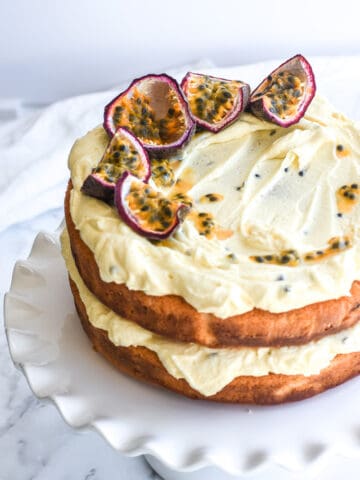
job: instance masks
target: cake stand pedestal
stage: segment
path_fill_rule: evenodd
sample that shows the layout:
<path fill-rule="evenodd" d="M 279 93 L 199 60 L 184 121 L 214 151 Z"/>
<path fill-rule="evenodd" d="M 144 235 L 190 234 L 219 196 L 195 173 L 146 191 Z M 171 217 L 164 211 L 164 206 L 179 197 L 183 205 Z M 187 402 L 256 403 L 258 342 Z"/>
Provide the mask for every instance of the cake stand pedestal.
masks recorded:
<path fill-rule="evenodd" d="M 40 398 L 47 398 L 54 402 L 66 422 L 74 428 L 94 428 L 118 451 L 126 455 L 145 455 L 152 467 L 166 480 L 232 480 L 236 478 L 258 480 L 321 480 L 320 472 L 328 465 L 333 466 L 324 480 L 340 479 L 339 469 L 336 477 L 330 475 L 336 471 L 335 455 L 356 459 L 360 457 L 360 420 L 358 408 L 360 401 L 360 379 L 354 379 L 336 388 L 303 402 L 266 407 L 220 404 L 204 401 L 194 401 L 168 391 L 139 382 L 118 372 L 93 350 L 76 314 L 64 263 L 60 253 L 58 231 L 53 234 L 41 233 L 36 238 L 29 258 L 16 264 L 10 291 L 5 298 L 5 322 L 10 351 L 14 362 L 23 371 L 34 394 Z M 342 462 L 341 471 L 346 471 Z M 346 478 L 356 478 L 350 474 Z"/>

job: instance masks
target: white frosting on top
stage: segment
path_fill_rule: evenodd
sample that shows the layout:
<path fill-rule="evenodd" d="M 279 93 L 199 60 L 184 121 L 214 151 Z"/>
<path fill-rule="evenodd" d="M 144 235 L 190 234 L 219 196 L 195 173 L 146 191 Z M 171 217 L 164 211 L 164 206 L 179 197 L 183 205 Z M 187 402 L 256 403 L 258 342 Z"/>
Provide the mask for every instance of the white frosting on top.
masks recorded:
<path fill-rule="evenodd" d="M 96 128 L 75 143 L 69 159 L 73 189 L 71 197 L 71 215 L 82 239 L 94 253 L 101 277 L 106 282 L 125 283 L 129 288 L 153 295 L 178 294 L 200 312 L 209 312 L 223 318 L 249 311 L 255 307 L 274 312 L 281 312 L 349 294 L 353 281 L 360 278 L 360 208 L 358 203 L 348 212 L 339 217 L 336 193 L 341 186 L 360 181 L 360 135 L 353 123 L 337 112 L 323 99 L 316 97 L 302 120 L 298 124 L 286 129 L 258 119 L 251 114 L 245 113 L 234 123 L 217 134 L 207 133 L 197 134 L 180 153 L 181 162 L 175 173 L 177 178 L 190 179 L 193 185 L 189 192 L 197 210 L 211 212 L 220 228 L 232 231 L 232 236 L 224 240 L 200 236 L 191 218 L 187 218 L 175 235 L 163 244 L 156 245 L 132 231 L 119 217 L 115 208 L 79 192 L 83 181 L 100 160 L 109 140 L 101 127 Z M 351 238 L 351 248 L 312 262 L 301 262 L 295 267 L 254 262 L 249 256 L 277 255 L 281 250 L 294 249 L 302 256 L 309 252 L 323 250 L 331 238 L 345 236 Z M 218 202 L 203 204 L 199 200 L 206 193 L 219 193 L 225 198 Z M 343 149 L 340 153 L 336 147 L 340 144 Z"/>
<path fill-rule="evenodd" d="M 77 269 L 71 253 L 69 237 L 66 229 L 61 236 L 62 250 L 70 276 L 77 286 L 81 299 L 85 306 L 90 323 L 95 327 L 106 331 L 110 340 L 114 345 L 126 347 L 133 346 L 143 346 L 156 353 L 164 367 L 173 377 L 185 379 L 192 388 L 207 396 L 217 393 L 235 378 L 242 375 L 259 376 L 267 375 L 269 372 L 288 375 L 301 374 L 307 376 L 317 374 L 329 365 L 333 358 L 338 354 L 356 352 L 360 351 L 360 322 L 355 326 L 334 335 L 330 335 L 321 339 L 302 346 L 296 346 L 276 348 L 267 347 L 255 348 L 242 347 L 238 348 L 214 349 L 191 343 L 174 342 L 144 329 L 135 323 L 127 320 L 116 314 L 97 299 L 86 287 Z"/>

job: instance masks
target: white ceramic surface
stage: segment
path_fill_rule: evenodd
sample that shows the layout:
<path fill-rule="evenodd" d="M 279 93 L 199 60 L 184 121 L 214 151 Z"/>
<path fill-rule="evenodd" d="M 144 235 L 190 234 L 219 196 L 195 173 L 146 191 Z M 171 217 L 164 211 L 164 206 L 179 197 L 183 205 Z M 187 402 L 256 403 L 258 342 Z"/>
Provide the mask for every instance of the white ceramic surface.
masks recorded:
<path fill-rule="evenodd" d="M 140 383 L 119 373 L 93 351 L 77 317 L 68 284 L 66 271 L 59 249 L 58 234 L 40 233 L 37 237 L 28 260 L 16 262 L 11 288 L 5 300 L 5 317 L 9 346 L 14 361 L 24 372 L 35 395 L 52 399 L 67 423 L 74 427 L 92 427 L 99 431 L 114 448 L 128 455 L 149 454 L 174 470 L 191 471 L 207 466 L 217 466 L 229 474 L 249 476 L 283 470 L 315 472 L 321 469 L 329 457 L 337 453 L 350 457 L 360 456 L 360 420 L 357 408 L 360 400 L 360 380 L 355 379 L 338 388 L 300 403 L 271 407 L 254 407 L 214 404 L 210 402 L 192 401 L 167 391 Z"/>

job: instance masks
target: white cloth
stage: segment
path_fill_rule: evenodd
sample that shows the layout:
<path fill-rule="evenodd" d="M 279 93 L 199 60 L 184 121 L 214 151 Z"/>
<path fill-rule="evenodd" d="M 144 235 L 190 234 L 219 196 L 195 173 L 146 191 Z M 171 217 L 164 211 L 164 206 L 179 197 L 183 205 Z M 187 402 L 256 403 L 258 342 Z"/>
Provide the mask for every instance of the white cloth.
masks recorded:
<path fill-rule="evenodd" d="M 3 207 L 0 211 L 0 232 L 12 224 L 31 218 L 50 209 L 60 206 L 64 195 L 64 191 L 69 174 L 66 160 L 73 141 L 93 126 L 100 123 L 104 105 L 114 96 L 113 91 L 72 98 L 56 103 L 37 115 L 33 115 L 29 118 L 17 120 L 0 128 L 0 203 Z"/>
<path fill-rule="evenodd" d="M 8 123 L 0 127 L 0 232 L 4 230 L 13 224 L 30 219 L 44 212 L 62 205 L 66 186 L 69 176 L 69 172 L 67 168 L 67 158 L 71 147 L 76 139 L 98 124 L 102 123 L 104 106 L 127 86 L 123 85 L 115 89 L 71 98 L 56 103 L 44 109 L 40 112 Z M 212 63 L 208 60 L 201 60 L 195 64 L 184 66 L 169 73 L 179 79 L 190 69 L 211 67 Z"/>

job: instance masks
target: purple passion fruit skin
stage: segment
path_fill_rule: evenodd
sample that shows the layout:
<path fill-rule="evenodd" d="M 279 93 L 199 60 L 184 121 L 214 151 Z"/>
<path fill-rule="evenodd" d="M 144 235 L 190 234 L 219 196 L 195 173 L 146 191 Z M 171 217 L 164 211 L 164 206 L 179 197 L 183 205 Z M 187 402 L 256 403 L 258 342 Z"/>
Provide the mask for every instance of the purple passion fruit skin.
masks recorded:
<path fill-rule="evenodd" d="M 133 81 L 127 89 L 115 98 L 105 107 L 104 116 L 104 127 L 110 138 L 118 127 L 125 127 L 131 131 L 151 154 L 158 157 L 170 155 L 189 141 L 195 130 L 195 124 L 189 112 L 187 101 L 176 80 L 165 74 L 158 75 L 150 74 Z"/>
<path fill-rule="evenodd" d="M 182 81 L 181 86 L 188 100 L 191 114 L 197 126 L 210 131 L 214 133 L 218 132 L 231 123 L 244 111 L 248 103 L 250 96 L 250 86 L 243 82 L 235 80 L 229 80 L 198 73 L 188 72 Z"/>
<path fill-rule="evenodd" d="M 189 210 L 187 206 L 170 200 L 164 197 L 161 193 L 132 175 L 126 171 L 118 181 L 115 188 L 115 205 L 122 220 L 134 231 L 140 235 L 152 240 L 160 240 L 168 238 L 178 227 L 185 217 Z"/>
<path fill-rule="evenodd" d="M 115 184 L 125 171 L 129 171 L 133 175 L 139 178 L 144 182 L 148 182 L 151 175 L 151 164 L 148 154 L 141 144 L 133 134 L 124 128 L 120 127 L 116 131 L 109 143 L 102 158 L 97 166 L 93 169 L 91 174 L 85 180 L 82 187 L 82 192 L 86 194 L 105 201 L 112 205 L 114 198 Z"/>
<path fill-rule="evenodd" d="M 262 119 L 267 120 L 282 127 L 288 127 L 298 122 L 303 117 L 315 94 L 316 88 L 315 78 L 310 63 L 301 55 L 296 55 L 282 64 L 267 76 L 251 94 L 249 107 L 253 114 Z"/>

